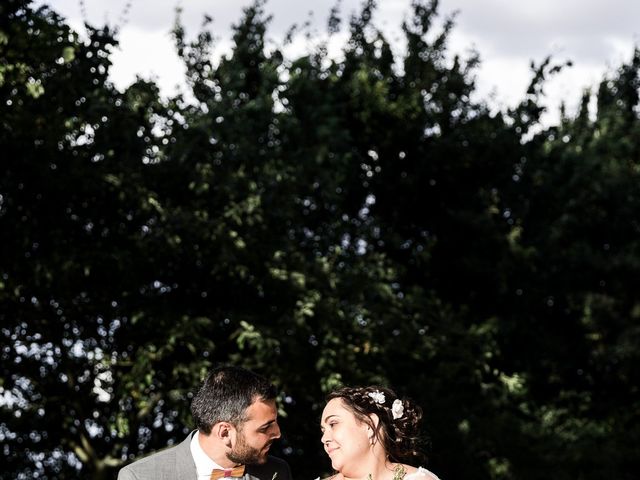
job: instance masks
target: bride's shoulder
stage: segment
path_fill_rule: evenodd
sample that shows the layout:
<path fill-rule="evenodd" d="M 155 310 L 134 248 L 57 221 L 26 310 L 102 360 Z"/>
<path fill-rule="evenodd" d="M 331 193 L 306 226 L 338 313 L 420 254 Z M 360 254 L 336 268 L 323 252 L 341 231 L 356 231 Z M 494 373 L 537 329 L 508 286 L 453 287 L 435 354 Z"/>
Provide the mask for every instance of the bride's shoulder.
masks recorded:
<path fill-rule="evenodd" d="M 424 467 L 416 467 L 405 465 L 406 473 L 404 480 L 440 480 L 438 476 Z"/>

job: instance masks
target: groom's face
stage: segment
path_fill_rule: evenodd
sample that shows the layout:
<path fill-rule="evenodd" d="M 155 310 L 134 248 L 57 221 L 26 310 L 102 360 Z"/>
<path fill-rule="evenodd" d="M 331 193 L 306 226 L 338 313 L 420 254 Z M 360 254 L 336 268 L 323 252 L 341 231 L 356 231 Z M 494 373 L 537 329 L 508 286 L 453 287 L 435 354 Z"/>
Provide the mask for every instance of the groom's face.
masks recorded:
<path fill-rule="evenodd" d="M 266 462 L 269 449 L 272 443 L 280 437 L 280 429 L 277 423 L 277 411 L 275 400 L 257 400 L 247 408 L 247 420 L 242 424 L 238 426 L 235 442 L 227 456 L 230 460 L 236 463 L 249 464 L 258 464 Z"/>

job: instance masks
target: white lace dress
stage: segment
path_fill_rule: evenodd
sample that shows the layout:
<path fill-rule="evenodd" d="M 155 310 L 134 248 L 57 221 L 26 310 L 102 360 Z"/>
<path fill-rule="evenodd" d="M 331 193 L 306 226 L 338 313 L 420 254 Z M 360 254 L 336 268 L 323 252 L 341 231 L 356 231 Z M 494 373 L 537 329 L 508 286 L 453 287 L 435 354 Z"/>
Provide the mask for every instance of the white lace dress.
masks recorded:
<path fill-rule="evenodd" d="M 403 480 L 440 480 L 439 477 L 427 469 L 423 467 L 418 467 L 415 473 L 408 474 L 403 477 L 399 477 Z M 319 477 L 315 477 L 317 478 L 313 480 L 335 480 L 336 475 L 322 479 Z M 394 477 L 395 480 L 397 473 Z"/>
<path fill-rule="evenodd" d="M 413 473 L 406 475 L 403 480 L 440 480 L 439 477 L 425 468 L 419 467 L 417 471 Z"/>

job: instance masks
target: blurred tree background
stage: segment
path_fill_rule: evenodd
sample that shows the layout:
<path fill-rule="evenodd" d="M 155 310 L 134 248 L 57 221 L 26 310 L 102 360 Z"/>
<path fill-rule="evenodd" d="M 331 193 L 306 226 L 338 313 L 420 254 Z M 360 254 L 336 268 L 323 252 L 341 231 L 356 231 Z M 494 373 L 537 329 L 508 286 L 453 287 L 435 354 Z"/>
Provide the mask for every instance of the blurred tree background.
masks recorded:
<path fill-rule="evenodd" d="M 452 19 L 440 23 L 437 1 L 416 1 L 402 29 L 407 47 L 399 56 L 372 22 L 373 0 L 348 21 L 332 14 L 329 31 L 350 31 L 339 60 L 328 55 L 325 43 L 293 60 L 266 45 L 269 20 L 260 0 L 235 24 L 232 53 L 215 61 L 212 40 L 206 28 L 189 42 L 178 18 L 173 34 L 194 98 L 161 98 L 154 83 L 141 80 L 121 92 L 107 80 L 117 32 L 108 27 L 88 29 L 88 39 L 79 38 L 52 9 L 23 0 L 6 0 L 0 6 L 0 407 L 1 479 L 115 478 L 118 468 L 138 456 L 180 441 L 192 427 L 188 409 L 191 393 L 208 368 L 222 362 L 243 365 L 269 376 L 280 387 L 283 438 L 274 452 L 288 460 L 297 479 L 310 479 L 331 472 L 320 444 L 318 421 L 326 392 L 340 384 L 385 383 L 424 407 L 427 465 L 443 479 L 635 479 L 640 468 L 640 371 L 640 303 L 632 285 L 640 284 L 640 53 L 602 80 L 596 92 L 585 92 L 580 111 L 549 127 L 540 124 L 545 79 L 561 67 L 548 59 L 533 67 L 530 88 L 517 108 L 493 114 L 485 100 L 474 100 L 476 56 L 458 57 L 446 50 Z"/>

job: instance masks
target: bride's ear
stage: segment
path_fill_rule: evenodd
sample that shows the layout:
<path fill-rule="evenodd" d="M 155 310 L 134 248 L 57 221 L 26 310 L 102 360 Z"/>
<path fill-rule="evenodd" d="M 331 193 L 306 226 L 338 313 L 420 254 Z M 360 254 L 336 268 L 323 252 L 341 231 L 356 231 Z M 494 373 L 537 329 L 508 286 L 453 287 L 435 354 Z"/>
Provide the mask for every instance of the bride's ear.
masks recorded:
<path fill-rule="evenodd" d="M 369 414 L 369 418 L 370 418 L 373 425 L 375 429 L 377 429 L 380 421 L 378 415 L 374 413 L 370 413 L 372 414 Z"/>
<path fill-rule="evenodd" d="M 371 421 L 372 422 L 367 425 L 367 428 L 369 439 L 373 446 L 374 442 L 375 444 L 376 436 L 375 432 L 378 428 L 379 422 L 380 421 L 378 415 L 374 413 L 370 413 L 369 417 Z"/>

